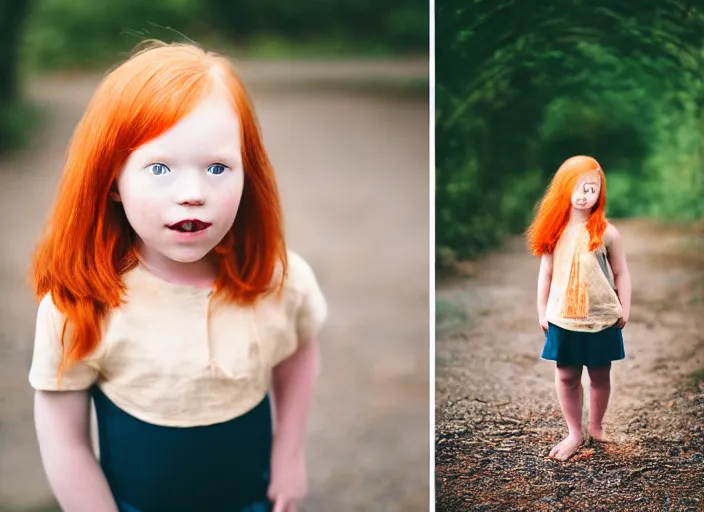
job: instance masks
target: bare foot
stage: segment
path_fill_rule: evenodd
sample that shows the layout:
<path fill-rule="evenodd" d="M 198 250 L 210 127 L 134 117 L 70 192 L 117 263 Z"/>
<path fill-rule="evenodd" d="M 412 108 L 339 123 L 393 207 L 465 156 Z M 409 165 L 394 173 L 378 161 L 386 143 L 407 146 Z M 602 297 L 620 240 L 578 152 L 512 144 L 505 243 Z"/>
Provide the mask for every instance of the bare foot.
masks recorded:
<path fill-rule="evenodd" d="M 561 461 L 566 461 L 578 450 L 583 440 L 582 435 L 570 435 L 552 448 L 548 457 Z"/>

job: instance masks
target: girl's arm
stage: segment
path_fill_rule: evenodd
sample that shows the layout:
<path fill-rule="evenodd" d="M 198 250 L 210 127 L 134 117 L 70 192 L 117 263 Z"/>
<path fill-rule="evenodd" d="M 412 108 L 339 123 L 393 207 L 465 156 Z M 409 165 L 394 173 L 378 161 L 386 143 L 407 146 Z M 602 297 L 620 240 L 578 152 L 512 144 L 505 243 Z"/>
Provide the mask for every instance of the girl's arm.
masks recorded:
<path fill-rule="evenodd" d="M 303 450 L 306 424 L 314 389 L 314 385 L 318 372 L 319 358 L 317 340 L 311 340 L 301 344 L 294 354 L 276 366 L 273 370 L 273 393 L 275 408 L 275 426 L 274 451 L 291 455 L 299 455 Z"/>
<path fill-rule="evenodd" d="M 319 365 L 318 348 L 317 341 L 314 339 L 300 344 L 296 352 L 273 369 L 273 392 L 275 427 L 271 465 L 271 479 L 267 495 L 274 504 L 274 512 L 288 512 L 295 509 L 296 504 L 307 495 L 307 478 L 305 464 L 304 444 L 306 425 Z"/>
<path fill-rule="evenodd" d="M 544 331 L 548 331 L 548 324 L 546 318 L 546 311 L 552 278 L 553 264 L 553 258 L 552 254 L 542 254 L 537 289 L 537 305 L 540 325 Z"/>
<path fill-rule="evenodd" d="M 63 512 L 117 512 L 117 507 L 105 477 L 94 454 L 90 439 L 90 397 L 87 390 L 58 392 L 48 391 L 36 391 L 34 405 L 35 423 L 42 460 L 49 483 Z"/>
<path fill-rule="evenodd" d="M 630 273 L 627 265 L 625 253 L 621 237 L 618 231 L 613 225 L 608 224 L 605 234 L 605 239 L 610 265 L 614 274 L 615 283 L 623 311 L 623 317 L 619 323 L 619 327 L 623 327 L 629 320 L 631 305 L 631 296 L 632 290 Z"/>

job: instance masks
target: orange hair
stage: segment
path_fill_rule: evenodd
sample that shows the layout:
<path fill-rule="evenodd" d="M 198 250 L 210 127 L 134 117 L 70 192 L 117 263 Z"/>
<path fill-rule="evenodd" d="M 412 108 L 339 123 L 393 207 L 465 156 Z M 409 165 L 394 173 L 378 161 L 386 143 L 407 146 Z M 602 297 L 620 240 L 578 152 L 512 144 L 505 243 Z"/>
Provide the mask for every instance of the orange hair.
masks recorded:
<path fill-rule="evenodd" d="M 594 158 L 586 156 L 575 156 L 566 160 L 556 172 L 538 208 L 534 219 L 526 232 L 529 250 L 536 256 L 552 253 L 570 217 L 571 205 L 571 195 L 580 176 L 591 171 L 598 171 L 601 179 L 600 195 L 591 212 L 587 224 L 587 229 L 590 236 L 589 247 L 590 252 L 603 244 L 603 235 L 608 223 L 605 216 L 606 194 L 606 180 L 600 165 Z"/>
<path fill-rule="evenodd" d="M 134 236 L 121 204 L 109 198 L 118 174 L 132 151 L 167 131 L 198 105 L 214 86 L 224 87 L 239 118 L 245 183 L 238 214 L 231 229 L 214 251 L 221 265 L 215 284 L 218 294 L 227 300 L 249 305 L 262 295 L 271 292 L 277 267 L 281 269 L 279 289 L 286 273 L 286 253 L 280 200 L 273 170 L 265 150 L 252 106 L 244 86 L 227 60 L 191 44 L 151 42 L 106 76 L 98 87 L 73 135 L 68 151 L 55 207 L 33 257 L 32 276 L 36 296 L 40 299 L 49 292 L 57 308 L 67 316 L 61 335 L 63 354 L 59 375 L 65 364 L 81 360 L 99 345 L 102 333 L 102 322 L 109 309 L 120 306 L 125 289 L 121 276 L 137 264 L 134 248 Z M 70 345 L 64 339 L 69 323 L 72 329 Z"/>

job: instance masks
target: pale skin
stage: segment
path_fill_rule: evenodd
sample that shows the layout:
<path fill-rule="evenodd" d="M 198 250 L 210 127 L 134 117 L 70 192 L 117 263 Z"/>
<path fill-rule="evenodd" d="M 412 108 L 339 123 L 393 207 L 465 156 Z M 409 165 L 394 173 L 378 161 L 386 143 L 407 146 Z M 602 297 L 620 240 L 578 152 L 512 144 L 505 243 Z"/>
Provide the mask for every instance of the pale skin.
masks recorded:
<path fill-rule="evenodd" d="M 548 457 L 561 461 L 567 460 L 577 451 L 583 440 L 582 421 L 583 391 L 581 381 L 583 367 L 570 367 L 556 366 L 555 383 L 559 401 L 568 429 L 568 436 L 552 448 Z M 618 328 L 623 328 L 629 320 L 631 305 L 631 280 L 621 237 L 617 229 L 609 222 L 603 237 L 624 314 L 617 322 Z M 589 436 L 596 441 L 604 441 L 603 420 L 608 405 L 610 394 L 610 365 L 602 367 L 588 367 L 590 386 L 589 422 L 588 429 Z M 584 174 L 579 181 L 572 196 L 572 207 L 569 223 L 585 223 L 600 193 L 600 175 L 596 172 Z M 539 323 L 545 333 L 548 329 L 546 311 L 553 271 L 553 258 L 551 254 L 544 254 L 541 259 L 537 291 L 537 303 Z"/>
<path fill-rule="evenodd" d="M 209 254 L 234 222 L 242 193 L 244 180 L 239 133 L 239 120 L 225 97 L 216 89 L 203 103 L 166 133 L 143 145 L 131 154 L 117 180 L 117 189 L 112 195 L 112 200 L 122 202 L 129 221 L 137 236 L 140 259 L 150 272 L 168 281 L 206 288 L 212 286 L 218 272 Z M 39 445 L 47 477 L 57 500 L 64 512 L 117 512 L 117 507 L 101 468 L 93 452 L 90 436 L 90 398 L 88 390 L 54 392 L 36 391 L 35 396 L 35 422 Z M 274 503 L 274 512 L 296 512 L 299 501 L 308 493 L 304 446 L 305 430 L 319 364 L 318 345 L 316 339 L 300 340 L 298 351 L 272 369 L 272 399 L 274 407 L 274 435 L 268 496 Z M 181 220 L 195 218 L 210 225 L 203 235 L 186 239 L 167 227 Z"/>

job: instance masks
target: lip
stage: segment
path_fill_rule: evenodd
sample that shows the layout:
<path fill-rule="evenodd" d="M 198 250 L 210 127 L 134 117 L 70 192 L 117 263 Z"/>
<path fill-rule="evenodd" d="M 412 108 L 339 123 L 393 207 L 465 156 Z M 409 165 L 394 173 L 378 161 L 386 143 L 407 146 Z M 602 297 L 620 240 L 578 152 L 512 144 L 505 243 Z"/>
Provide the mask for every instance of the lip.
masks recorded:
<path fill-rule="evenodd" d="M 212 224 L 195 218 L 184 219 L 165 226 L 173 234 L 177 241 L 190 241 L 203 236 L 207 234 Z M 189 222 L 194 223 L 202 229 L 192 232 L 180 231 L 173 228 L 178 225 L 186 223 Z"/>
<path fill-rule="evenodd" d="M 173 223 L 166 226 L 167 228 L 172 229 L 176 226 L 187 223 L 193 223 L 202 228 L 200 229 L 205 229 L 212 224 L 201 220 L 197 218 L 186 218 L 188 219 L 183 219 Z"/>

